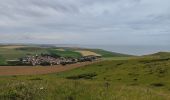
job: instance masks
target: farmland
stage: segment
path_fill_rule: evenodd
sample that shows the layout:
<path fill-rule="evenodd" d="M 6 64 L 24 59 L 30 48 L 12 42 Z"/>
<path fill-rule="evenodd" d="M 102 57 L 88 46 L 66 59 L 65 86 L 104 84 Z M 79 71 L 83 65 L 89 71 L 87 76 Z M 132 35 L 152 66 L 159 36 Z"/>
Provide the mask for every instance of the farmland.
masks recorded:
<path fill-rule="evenodd" d="M 76 68 L 86 66 L 84 65 L 88 65 L 96 62 L 81 62 L 83 63 L 78 63 L 69 65 L 61 66 L 63 65 L 48 66 L 35 66 L 37 67 L 33 66 L 14 66 L 16 67 L 12 66 L 0 66 L 0 76 L 4 76 L 19 75 L 34 75 L 45 74 L 54 73 L 70 70 Z"/>
<path fill-rule="evenodd" d="M 43 54 L 47 54 L 56 55 L 63 57 L 75 57 L 75 58 L 79 57 L 84 56 L 81 52 L 76 52 L 79 50 L 83 50 L 87 52 L 85 53 L 90 53 L 90 55 L 100 55 L 104 57 L 118 57 L 120 56 L 115 53 L 113 53 L 108 51 L 102 50 L 102 53 L 101 50 L 86 49 L 78 48 L 80 49 L 61 47 L 46 47 L 30 45 L 29 46 L 27 45 L 23 46 L 25 45 L 2 45 L 4 46 L 0 46 L 0 65 L 8 65 L 7 60 L 12 60 L 24 57 L 28 55 L 32 55 L 33 56 L 37 54 L 39 55 L 43 53 Z M 130 55 L 125 55 L 128 56 Z M 98 52 L 99 51 L 101 52 Z"/>
<path fill-rule="evenodd" d="M 75 51 L 80 53 L 84 56 L 94 55 L 97 56 L 102 56 L 98 54 L 97 53 L 85 50 L 78 50 L 80 51 Z"/>

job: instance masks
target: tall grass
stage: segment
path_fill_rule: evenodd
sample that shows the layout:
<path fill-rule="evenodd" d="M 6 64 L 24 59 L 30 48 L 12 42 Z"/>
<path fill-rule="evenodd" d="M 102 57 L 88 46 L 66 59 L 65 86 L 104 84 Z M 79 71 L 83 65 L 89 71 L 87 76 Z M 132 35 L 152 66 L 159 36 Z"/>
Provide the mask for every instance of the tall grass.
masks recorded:
<path fill-rule="evenodd" d="M 0 76 L 0 100 L 170 100 L 170 60 L 166 59 L 164 60 L 155 58 L 139 58 L 141 59 L 114 60 L 104 61 L 90 65 L 72 70 L 64 72 L 45 75 L 21 76 Z"/>
<path fill-rule="evenodd" d="M 9 83 L 0 87 L 0 99 L 5 100 L 54 100 L 167 100 L 170 98 L 166 95 L 164 95 L 158 92 L 156 92 L 151 89 L 146 87 L 132 86 L 125 85 L 121 84 L 115 84 L 111 82 L 107 83 L 108 82 L 95 81 L 75 80 L 56 79 L 58 80 L 51 80 L 37 81 L 39 82 L 33 81 L 27 81 L 19 82 Z"/>

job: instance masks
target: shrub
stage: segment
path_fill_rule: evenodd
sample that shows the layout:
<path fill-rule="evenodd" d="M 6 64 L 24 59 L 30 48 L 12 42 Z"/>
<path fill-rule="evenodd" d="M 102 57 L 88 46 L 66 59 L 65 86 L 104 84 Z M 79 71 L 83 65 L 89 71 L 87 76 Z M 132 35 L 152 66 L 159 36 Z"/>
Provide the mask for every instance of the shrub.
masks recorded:
<path fill-rule="evenodd" d="M 72 76 L 67 77 L 67 79 L 75 79 L 73 80 L 82 79 L 91 79 L 96 76 L 98 75 L 95 73 L 86 73 L 88 74 L 83 74 Z"/>
<path fill-rule="evenodd" d="M 33 78 L 29 80 L 36 80 L 34 81 L 39 80 L 44 80 L 41 78 Z"/>
<path fill-rule="evenodd" d="M 161 87 L 165 85 L 162 83 L 152 83 L 151 86 L 157 87 Z"/>
<path fill-rule="evenodd" d="M 45 66 L 52 65 L 48 62 L 43 62 L 39 65 Z"/>

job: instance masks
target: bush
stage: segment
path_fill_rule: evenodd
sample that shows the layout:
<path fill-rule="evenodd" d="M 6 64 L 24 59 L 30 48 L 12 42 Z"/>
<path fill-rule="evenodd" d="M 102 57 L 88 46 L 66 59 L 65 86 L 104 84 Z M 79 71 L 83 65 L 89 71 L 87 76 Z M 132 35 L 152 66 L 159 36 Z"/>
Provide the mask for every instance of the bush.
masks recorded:
<path fill-rule="evenodd" d="M 162 83 L 152 83 L 151 86 L 157 87 L 161 87 L 165 85 Z"/>
<path fill-rule="evenodd" d="M 52 65 L 48 62 L 43 62 L 39 65 L 45 66 Z"/>
<path fill-rule="evenodd" d="M 67 77 L 67 79 L 75 79 L 73 80 L 82 79 L 91 79 L 96 76 L 98 75 L 95 73 L 86 73 L 88 74 L 83 74 L 72 76 Z"/>
<path fill-rule="evenodd" d="M 32 80 L 39 81 L 40 80 L 44 80 L 41 78 L 31 78 L 33 79 L 29 79 Z"/>

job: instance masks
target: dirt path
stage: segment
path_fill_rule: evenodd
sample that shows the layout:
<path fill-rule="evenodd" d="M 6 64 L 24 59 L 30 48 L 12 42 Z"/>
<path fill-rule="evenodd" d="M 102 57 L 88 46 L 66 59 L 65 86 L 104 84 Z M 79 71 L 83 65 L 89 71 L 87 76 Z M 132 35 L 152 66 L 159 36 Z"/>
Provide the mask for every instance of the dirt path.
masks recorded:
<path fill-rule="evenodd" d="M 96 62 L 82 62 L 84 63 L 80 63 L 63 66 L 62 65 L 50 66 L 43 66 L 45 67 L 40 66 L 34 67 L 36 66 L 0 66 L 0 76 L 4 76 L 15 75 L 33 75 L 44 74 L 53 73 L 65 71 L 80 67 L 84 67 L 82 66 L 88 65 Z"/>

